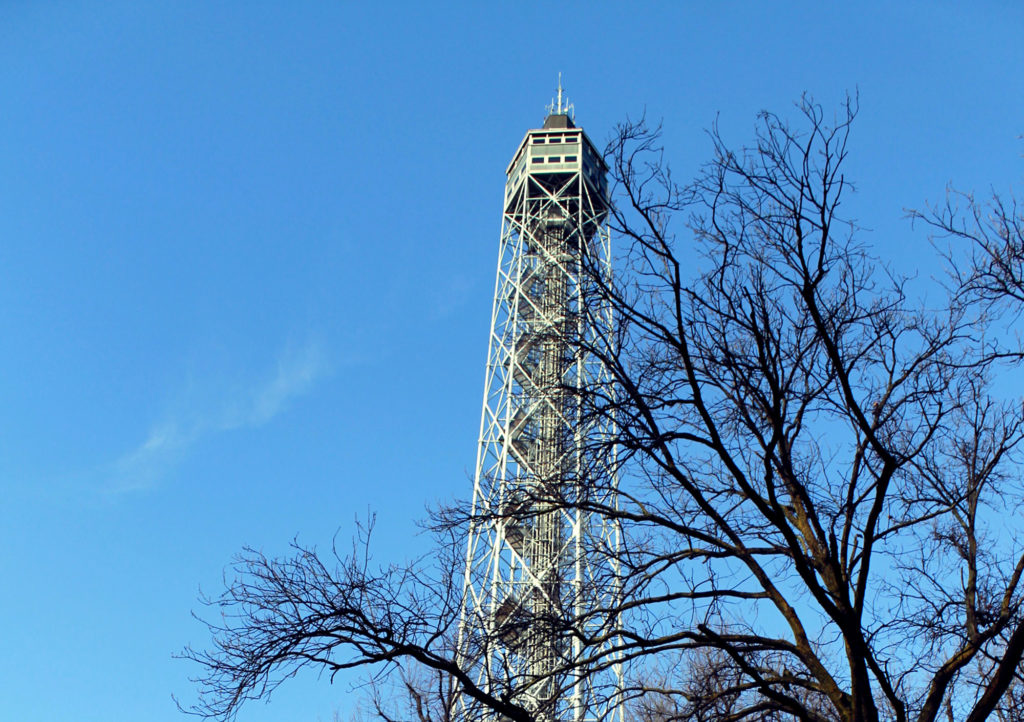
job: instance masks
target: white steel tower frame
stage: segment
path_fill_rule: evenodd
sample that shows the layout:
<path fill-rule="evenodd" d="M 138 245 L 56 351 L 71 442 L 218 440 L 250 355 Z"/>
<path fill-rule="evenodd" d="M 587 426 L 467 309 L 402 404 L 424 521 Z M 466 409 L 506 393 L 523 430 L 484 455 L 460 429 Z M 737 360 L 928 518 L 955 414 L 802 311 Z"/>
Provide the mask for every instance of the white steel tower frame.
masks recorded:
<path fill-rule="evenodd" d="M 558 104 L 551 107 L 543 128 L 528 131 L 507 170 L 504 206 L 458 641 L 458 655 L 480 689 L 526 708 L 538 722 L 605 720 L 622 722 L 622 666 L 616 654 L 620 586 L 617 562 L 619 529 L 616 522 L 594 509 L 615 509 L 614 454 L 608 420 L 591 420 L 584 410 L 583 390 L 611 393 L 612 384 L 592 350 L 612 347 L 611 312 L 596 290 L 610 280 L 611 266 L 606 165 L 583 130 L 575 126 L 562 102 L 560 82 Z M 456 696 L 455 719 L 462 721 L 497 719 L 464 694 Z"/>

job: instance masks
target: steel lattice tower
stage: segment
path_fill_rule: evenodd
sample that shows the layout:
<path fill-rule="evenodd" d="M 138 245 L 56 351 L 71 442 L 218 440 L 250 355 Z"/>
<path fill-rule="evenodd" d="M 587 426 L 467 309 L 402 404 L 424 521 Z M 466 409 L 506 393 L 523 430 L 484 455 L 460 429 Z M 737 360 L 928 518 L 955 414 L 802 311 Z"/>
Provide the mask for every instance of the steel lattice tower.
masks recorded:
<path fill-rule="evenodd" d="M 523 705 L 541 722 L 600 720 L 621 722 L 621 666 L 614 652 L 620 586 L 616 558 L 620 536 L 616 523 L 592 510 L 615 508 L 615 484 L 609 422 L 590 419 L 584 408 L 582 390 L 613 388 L 592 350 L 611 347 L 611 313 L 596 290 L 611 278 L 610 237 L 606 224 L 609 205 L 605 163 L 585 133 L 575 126 L 559 80 L 557 103 L 553 102 L 542 128 L 528 131 L 507 169 L 501 234 L 458 642 L 458 656 L 480 688 Z M 455 718 L 463 722 L 496 718 L 463 693 L 457 697 Z"/>

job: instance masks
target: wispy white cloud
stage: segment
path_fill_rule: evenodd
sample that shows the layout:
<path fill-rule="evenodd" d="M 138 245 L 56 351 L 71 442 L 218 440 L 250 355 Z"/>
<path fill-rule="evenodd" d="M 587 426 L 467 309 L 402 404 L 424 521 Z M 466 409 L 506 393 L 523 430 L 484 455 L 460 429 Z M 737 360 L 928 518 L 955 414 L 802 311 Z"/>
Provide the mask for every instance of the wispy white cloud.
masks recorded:
<path fill-rule="evenodd" d="M 276 373 L 270 381 L 254 391 L 251 397 L 249 406 L 241 418 L 229 421 L 225 428 L 235 428 L 243 426 L 258 426 L 266 423 L 280 412 L 291 398 L 306 393 L 325 370 L 326 364 L 319 347 L 315 345 L 308 345 L 296 353 L 288 354 L 278 360 Z"/>
<path fill-rule="evenodd" d="M 262 380 L 234 392 L 211 392 L 207 398 L 192 399 L 192 403 L 155 423 L 142 443 L 123 454 L 110 465 L 104 490 L 108 493 L 117 494 L 146 489 L 154 486 L 173 469 L 196 443 L 213 436 L 234 430 L 262 426 L 283 411 L 291 400 L 308 392 L 328 370 L 326 359 L 319 344 L 310 342 L 296 349 L 288 349 L 279 356 L 274 371 L 265 375 Z"/>
<path fill-rule="evenodd" d="M 167 421 L 153 427 L 145 441 L 137 447 L 124 454 L 112 464 L 111 473 L 104 490 L 110 492 L 126 492 L 148 488 L 154 485 L 180 458 L 189 445 L 197 438 L 195 429 L 184 431 L 173 421 Z"/>

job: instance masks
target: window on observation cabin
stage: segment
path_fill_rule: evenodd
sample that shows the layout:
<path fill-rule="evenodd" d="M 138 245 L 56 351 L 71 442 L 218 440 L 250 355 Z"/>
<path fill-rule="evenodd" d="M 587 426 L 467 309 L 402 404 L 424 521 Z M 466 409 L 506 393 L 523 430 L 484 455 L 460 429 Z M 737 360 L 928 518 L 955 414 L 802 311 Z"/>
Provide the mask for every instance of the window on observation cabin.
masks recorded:
<path fill-rule="evenodd" d="M 546 139 L 542 137 L 537 137 L 533 138 L 533 143 L 536 144 L 542 144 L 546 142 Z"/>
<path fill-rule="evenodd" d="M 548 160 L 549 163 L 557 163 L 561 162 L 561 160 L 559 156 L 550 156 Z"/>
<path fill-rule="evenodd" d="M 577 162 L 578 158 L 577 156 L 566 156 L 565 158 L 565 162 L 569 163 L 573 163 Z"/>

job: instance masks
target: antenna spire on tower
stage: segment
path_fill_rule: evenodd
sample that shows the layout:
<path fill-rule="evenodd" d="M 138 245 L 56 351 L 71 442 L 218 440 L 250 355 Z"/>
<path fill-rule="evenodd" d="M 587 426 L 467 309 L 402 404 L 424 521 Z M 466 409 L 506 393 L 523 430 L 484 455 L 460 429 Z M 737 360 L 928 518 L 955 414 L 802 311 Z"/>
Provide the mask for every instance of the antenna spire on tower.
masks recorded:
<path fill-rule="evenodd" d="M 564 90 L 562 84 L 562 73 L 558 72 L 557 101 L 553 98 L 551 103 L 546 108 L 548 115 L 568 115 L 574 119 L 574 106 L 568 100 L 566 95 L 563 105 L 563 96 Z"/>

